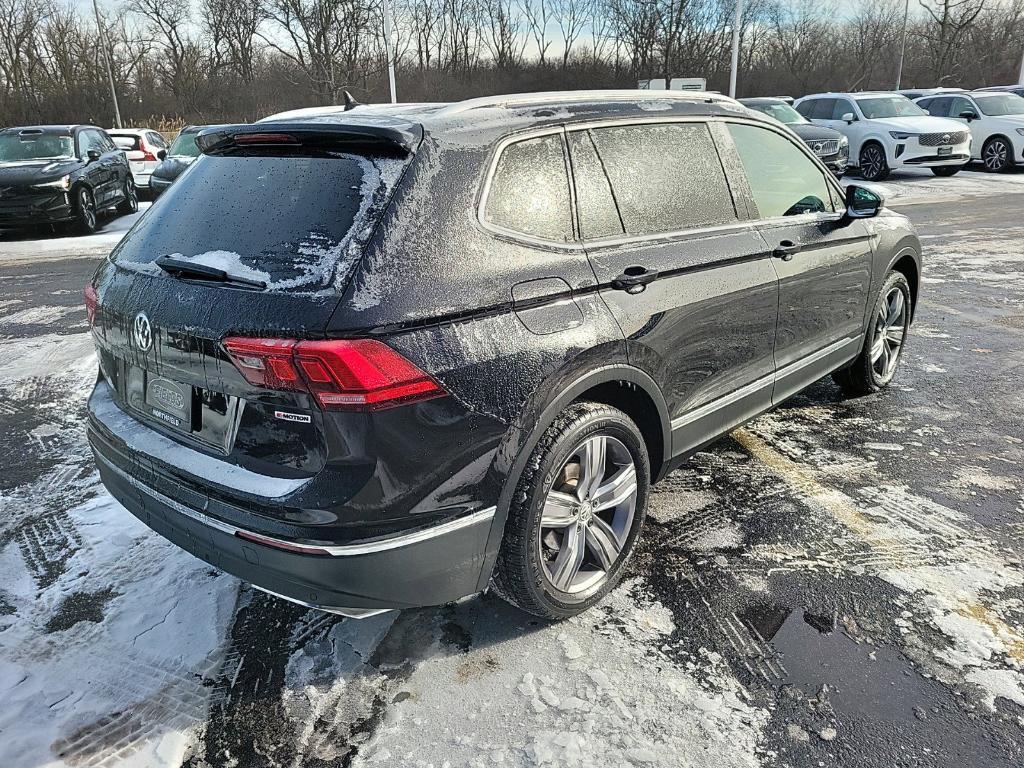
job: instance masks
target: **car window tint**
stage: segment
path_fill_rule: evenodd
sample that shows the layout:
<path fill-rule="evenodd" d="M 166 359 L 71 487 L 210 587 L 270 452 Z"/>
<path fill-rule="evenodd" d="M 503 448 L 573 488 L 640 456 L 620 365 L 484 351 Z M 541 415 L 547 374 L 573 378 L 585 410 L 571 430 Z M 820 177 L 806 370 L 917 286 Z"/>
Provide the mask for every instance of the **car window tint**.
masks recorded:
<path fill-rule="evenodd" d="M 961 113 L 967 111 L 977 113 L 978 111 L 973 103 L 969 99 L 962 97 L 954 97 L 950 100 L 951 103 L 948 115 L 952 117 L 959 117 Z"/>
<path fill-rule="evenodd" d="M 577 206 L 582 236 L 586 238 L 597 238 L 623 234 L 624 230 L 608 179 L 588 131 L 575 131 L 569 134 L 569 145 L 576 190 Z"/>
<path fill-rule="evenodd" d="M 836 99 L 834 105 L 831 117 L 834 120 L 843 120 L 843 115 L 850 113 L 856 114 L 851 103 L 845 99 Z"/>
<path fill-rule="evenodd" d="M 733 138 L 761 218 L 834 211 L 835 207 L 829 187 L 820 168 L 798 147 L 790 140 L 774 132 L 761 127 L 731 123 L 728 128 Z"/>
<path fill-rule="evenodd" d="M 511 144 L 504 148 L 498 161 L 486 200 L 485 221 L 507 230 L 557 242 L 566 242 L 572 240 L 571 206 L 562 135 L 548 135 Z"/>
<path fill-rule="evenodd" d="M 949 115 L 949 108 L 952 100 L 947 97 L 939 97 L 928 101 L 928 103 L 920 102 L 919 105 L 926 109 L 932 116 L 945 117 Z"/>
<path fill-rule="evenodd" d="M 830 120 L 834 111 L 836 99 L 820 99 L 815 101 L 811 115 L 811 119 L 821 119 Z"/>
<path fill-rule="evenodd" d="M 147 142 L 158 148 L 166 148 L 168 145 L 162 136 L 155 132 L 147 132 Z"/>
<path fill-rule="evenodd" d="M 640 235 L 670 232 L 731 222 L 738 219 L 722 165 L 707 125 L 702 123 L 677 123 L 597 128 L 592 131 L 592 136 L 608 176 L 627 235 Z"/>
<path fill-rule="evenodd" d="M 800 114 L 806 118 L 811 118 L 816 100 L 810 100 L 808 101 L 804 101 L 794 107 Z"/>

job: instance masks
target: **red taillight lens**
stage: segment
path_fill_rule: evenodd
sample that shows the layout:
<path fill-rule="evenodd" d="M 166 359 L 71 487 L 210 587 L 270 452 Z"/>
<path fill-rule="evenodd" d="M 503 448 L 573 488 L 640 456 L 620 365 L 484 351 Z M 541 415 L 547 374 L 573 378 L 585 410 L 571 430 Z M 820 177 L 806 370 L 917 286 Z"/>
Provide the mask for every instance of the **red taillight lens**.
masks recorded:
<path fill-rule="evenodd" d="M 142 160 L 149 162 L 157 161 L 158 158 L 147 148 L 144 148 L 144 154 Z"/>
<path fill-rule="evenodd" d="M 94 286 L 91 283 L 86 285 L 84 292 L 84 299 L 88 320 L 90 327 L 94 326 L 96 313 L 98 304 L 98 295 Z"/>
<path fill-rule="evenodd" d="M 385 344 L 370 339 L 318 341 L 300 341 L 273 339 L 254 339 L 233 337 L 225 340 L 224 344 L 235 365 L 251 384 L 267 388 L 306 391 L 312 394 L 325 410 L 379 410 L 441 396 L 446 393 L 436 381 Z"/>

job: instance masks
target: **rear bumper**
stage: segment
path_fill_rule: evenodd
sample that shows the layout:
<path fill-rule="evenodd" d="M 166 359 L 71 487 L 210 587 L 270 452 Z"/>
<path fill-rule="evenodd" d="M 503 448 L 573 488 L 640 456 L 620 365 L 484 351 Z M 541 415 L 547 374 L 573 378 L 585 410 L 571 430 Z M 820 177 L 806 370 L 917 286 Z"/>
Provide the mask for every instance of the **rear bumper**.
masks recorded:
<path fill-rule="evenodd" d="M 135 478 L 104 455 L 100 441 L 90 429 L 90 441 L 103 484 L 124 507 L 155 532 L 199 558 L 263 590 L 292 601 L 346 615 L 362 617 L 384 610 L 441 604 L 476 592 L 495 508 L 486 509 L 436 526 L 375 541 L 332 546 L 328 543 L 287 542 L 275 538 L 276 547 L 244 538 L 247 534 L 262 539 L 262 535 L 215 518 L 175 500 Z M 288 551 L 280 546 L 301 546 L 308 551 Z"/>

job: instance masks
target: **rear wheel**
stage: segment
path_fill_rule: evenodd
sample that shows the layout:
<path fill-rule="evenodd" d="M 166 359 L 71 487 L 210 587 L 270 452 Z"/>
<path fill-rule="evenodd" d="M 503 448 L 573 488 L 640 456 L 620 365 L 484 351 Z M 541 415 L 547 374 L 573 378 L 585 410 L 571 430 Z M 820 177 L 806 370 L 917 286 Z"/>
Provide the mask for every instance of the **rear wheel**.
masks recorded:
<path fill-rule="evenodd" d="M 847 396 L 859 396 L 876 392 L 888 385 L 894 376 L 905 345 L 911 313 L 911 293 L 906 277 L 900 272 L 890 272 L 876 300 L 873 310 L 871 323 L 860 356 L 848 367 L 832 375 Z"/>
<path fill-rule="evenodd" d="M 117 207 L 118 214 L 129 215 L 138 211 L 138 191 L 133 179 L 129 176 L 125 181 L 123 191 L 124 199 Z"/>
<path fill-rule="evenodd" d="M 1009 143 L 1006 139 L 997 136 L 990 139 L 986 142 L 982 150 L 982 158 L 986 171 L 993 172 L 1003 172 L 1009 169 L 1013 165 L 1012 150 Z"/>
<path fill-rule="evenodd" d="M 859 166 L 861 176 L 867 181 L 881 181 L 889 176 L 890 170 L 883 147 L 879 143 L 871 142 L 861 148 Z"/>
<path fill-rule="evenodd" d="M 533 452 L 519 480 L 511 502 L 493 586 L 501 596 L 528 612 L 547 619 L 563 619 L 578 614 L 597 603 L 616 585 L 631 554 L 645 518 L 650 473 L 647 449 L 637 426 L 622 412 L 604 404 L 577 403 L 564 410 L 546 432 Z"/>
<path fill-rule="evenodd" d="M 90 234 L 95 232 L 97 227 L 97 217 L 94 197 L 91 190 L 84 186 L 80 186 L 75 195 L 75 218 L 74 222 L 76 230 L 81 234 Z"/>
<path fill-rule="evenodd" d="M 931 168 L 933 174 L 939 177 L 950 177 L 955 175 L 962 170 L 963 166 L 939 166 Z"/>

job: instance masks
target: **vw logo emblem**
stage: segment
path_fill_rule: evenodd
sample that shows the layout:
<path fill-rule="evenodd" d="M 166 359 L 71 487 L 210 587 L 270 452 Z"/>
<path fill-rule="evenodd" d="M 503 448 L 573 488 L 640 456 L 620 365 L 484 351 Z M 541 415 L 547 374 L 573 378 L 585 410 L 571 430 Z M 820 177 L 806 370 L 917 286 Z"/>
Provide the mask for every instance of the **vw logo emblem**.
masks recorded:
<path fill-rule="evenodd" d="M 141 351 L 146 352 L 152 347 L 153 339 L 153 334 L 150 320 L 144 312 L 140 312 L 134 317 L 133 330 L 133 336 L 135 344 Z"/>

